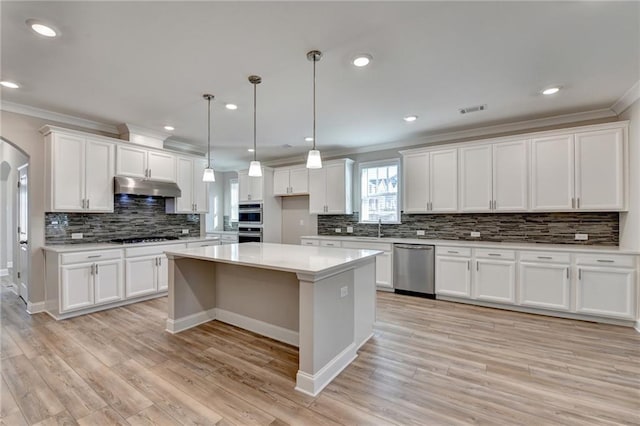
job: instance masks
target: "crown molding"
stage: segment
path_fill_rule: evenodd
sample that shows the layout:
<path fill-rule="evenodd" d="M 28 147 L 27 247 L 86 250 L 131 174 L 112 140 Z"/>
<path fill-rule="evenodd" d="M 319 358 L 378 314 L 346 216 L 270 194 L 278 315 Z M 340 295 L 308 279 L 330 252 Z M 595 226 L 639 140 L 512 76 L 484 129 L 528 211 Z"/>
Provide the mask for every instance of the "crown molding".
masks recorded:
<path fill-rule="evenodd" d="M 636 101 L 640 98 L 640 79 L 612 105 L 611 108 L 618 116 L 623 112 L 629 107 Z"/>
<path fill-rule="evenodd" d="M 35 107 L 2 100 L 0 104 L 0 110 L 34 117 L 61 123 L 80 127 L 91 130 L 109 133 L 115 135 L 119 134 L 117 126 L 98 122 L 91 120 L 80 118 L 65 114 L 55 112 Z"/>
<path fill-rule="evenodd" d="M 180 141 L 169 139 L 164 140 L 164 149 L 170 149 L 174 151 L 182 152 L 195 155 L 202 156 L 206 156 L 206 149 L 202 149 L 192 144 Z"/>

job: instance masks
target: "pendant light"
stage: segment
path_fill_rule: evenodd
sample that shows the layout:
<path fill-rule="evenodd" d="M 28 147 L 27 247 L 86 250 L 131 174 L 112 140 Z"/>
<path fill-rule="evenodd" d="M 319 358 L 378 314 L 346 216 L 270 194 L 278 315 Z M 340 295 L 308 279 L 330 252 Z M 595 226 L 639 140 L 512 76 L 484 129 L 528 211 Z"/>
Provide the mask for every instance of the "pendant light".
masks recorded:
<path fill-rule="evenodd" d="M 313 62 L 313 135 L 312 133 L 313 141 L 313 148 L 308 153 L 307 162 L 306 167 L 312 169 L 322 168 L 322 164 L 320 151 L 316 149 L 316 64 L 322 57 L 322 53 L 317 50 L 313 50 L 307 53 L 307 59 Z"/>
<path fill-rule="evenodd" d="M 256 159 L 257 152 L 256 147 L 256 89 L 257 85 L 261 83 L 261 77 L 256 75 L 252 75 L 247 78 L 252 85 L 253 83 L 254 101 L 253 128 L 253 138 L 254 144 L 253 155 L 254 157 L 250 164 L 248 175 L 252 177 L 262 177 L 261 163 Z"/>
<path fill-rule="evenodd" d="M 215 176 L 213 168 L 211 166 L 211 161 L 210 157 L 211 147 L 210 137 L 211 131 L 211 100 L 214 99 L 214 95 L 208 94 L 204 94 L 203 98 L 207 100 L 208 104 L 208 113 L 207 150 L 207 167 L 204 171 L 202 180 L 205 182 L 215 182 Z"/>

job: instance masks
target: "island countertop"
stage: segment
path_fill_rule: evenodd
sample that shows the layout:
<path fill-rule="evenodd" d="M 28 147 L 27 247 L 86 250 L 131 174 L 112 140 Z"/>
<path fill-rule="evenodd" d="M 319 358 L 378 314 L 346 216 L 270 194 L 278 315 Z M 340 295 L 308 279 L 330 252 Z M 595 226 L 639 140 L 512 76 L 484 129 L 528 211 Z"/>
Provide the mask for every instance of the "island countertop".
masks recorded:
<path fill-rule="evenodd" d="M 238 244 L 203 247 L 187 249 L 169 250 L 165 251 L 168 257 L 179 258 L 183 257 L 275 270 L 304 274 L 315 274 L 329 272 L 335 269 L 340 269 L 346 266 L 356 264 L 364 260 L 382 253 L 382 251 L 374 250 L 334 248 L 327 247 L 294 245 L 271 243 L 245 243 Z"/>

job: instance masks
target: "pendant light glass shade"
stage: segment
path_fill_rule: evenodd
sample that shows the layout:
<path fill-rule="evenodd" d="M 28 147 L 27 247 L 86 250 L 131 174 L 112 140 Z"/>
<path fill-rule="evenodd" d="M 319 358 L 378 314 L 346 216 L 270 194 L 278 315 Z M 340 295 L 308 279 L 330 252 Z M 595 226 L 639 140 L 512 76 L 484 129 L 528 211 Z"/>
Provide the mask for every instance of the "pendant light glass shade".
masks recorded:
<path fill-rule="evenodd" d="M 262 175 L 261 165 L 259 161 L 251 161 L 248 173 L 249 176 L 254 177 L 261 177 Z"/>
<path fill-rule="evenodd" d="M 322 163 L 320 151 L 316 149 L 316 64 L 322 57 L 322 53 L 317 50 L 313 50 L 307 53 L 307 59 L 313 62 L 313 136 L 313 147 L 308 153 L 307 162 L 306 167 L 310 169 L 317 169 L 322 168 Z"/>
<path fill-rule="evenodd" d="M 254 145 L 253 150 L 253 161 L 250 162 L 250 168 L 249 166 L 248 176 L 253 177 L 262 177 L 262 170 L 261 165 L 259 161 L 257 161 L 256 130 L 256 112 L 257 108 L 256 99 L 256 90 L 257 84 L 261 84 L 261 77 L 256 75 L 252 75 L 247 78 L 252 85 L 253 83 L 254 101 L 253 128 L 254 131 L 253 134 Z"/>
<path fill-rule="evenodd" d="M 202 181 L 205 182 L 215 182 L 215 176 L 213 168 L 211 166 L 210 156 L 211 150 L 210 136 L 211 132 L 211 101 L 214 97 L 214 95 L 208 94 L 204 94 L 203 98 L 207 100 L 208 104 L 208 114 L 207 149 L 207 167 L 204 169 Z"/>

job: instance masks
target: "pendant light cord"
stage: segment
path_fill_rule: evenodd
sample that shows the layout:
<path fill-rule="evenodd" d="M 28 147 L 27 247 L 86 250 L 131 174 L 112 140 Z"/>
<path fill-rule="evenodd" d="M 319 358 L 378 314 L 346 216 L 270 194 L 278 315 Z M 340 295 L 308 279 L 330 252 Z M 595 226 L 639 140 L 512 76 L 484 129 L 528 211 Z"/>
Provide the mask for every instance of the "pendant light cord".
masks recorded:
<path fill-rule="evenodd" d="M 256 108 L 257 110 L 256 104 L 257 106 L 256 99 L 256 90 L 257 84 L 253 83 L 254 95 L 254 110 L 253 115 L 254 127 L 253 131 L 254 147 L 253 158 L 254 156 L 254 161 L 256 161 L 256 147 L 257 149 L 256 140 Z"/>
<path fill-rule="evenodd" d="M 208 159 L 207 168 L 211 169 L 210 158 L 210 139 L 211 119 L 211 98 L 209 95 L 208 100 L 208 148 L 207 155 Z"/>
<path fill-rule="evenodd" d="M 313 150 L 317 149 L 316 148 L 316 63 L 317 61 L 314 56 L 313 63 Z"/>

